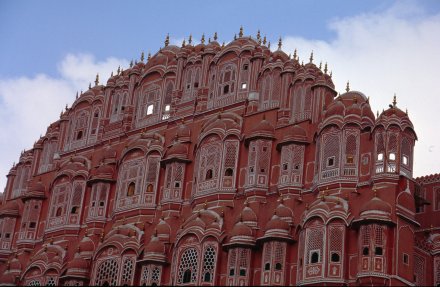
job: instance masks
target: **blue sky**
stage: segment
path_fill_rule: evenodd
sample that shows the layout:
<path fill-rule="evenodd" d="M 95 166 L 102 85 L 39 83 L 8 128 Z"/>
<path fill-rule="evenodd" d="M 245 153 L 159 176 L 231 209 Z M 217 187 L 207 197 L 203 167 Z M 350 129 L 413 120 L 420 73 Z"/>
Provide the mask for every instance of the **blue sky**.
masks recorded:
<path fill-rule="evenodd" d="M 398 105 L 403 109 L 408 108 L 420 140 L 416 145 L 415 176 L 440 171 L 440 165 L 435 159 L 440 157 L 439 130 L 431 124 L 428 114 L 437 112 L 440 88 L 435 85 L 440 64 L 440 1 L 381 1 L 377 0 L 363 1 L 174 1 L 58 1 L 43 1 L 1 0 L 0 5 L 0 110 L 0 191 L 5 184 L 5 176 L 13 162 L 17 161 L 21 150 L 30 148 L 40 134 L 44 134 L 48 124 L 58 119 L 59 113 L 64 106 L 73 102 L 77 90 L 86 89 L 89 82 L 93 82 L 95 73 L 99 72 L 103 81 L 120 65 L 127 67 L 130 59 L 138 59 L 141 51 L 156 53 L 168 32 L 172 43 L 179 43 L 191 33 L 197 42 L 204 32 L 207 38 L 218 32 L 220 42 L 230 42 L 243 24 L 245 35 L 255 35 L 258 29 L 276 46 L 279 36 L 283 38 L 283 50 L 290 54 L 297 47 L 301 59 L 309 59 L 310 50 L 314 51 L 316 61 L 328 61 L 333 73 L 337 90 L 343 91 L 346 81 L 350 80 L 352 88 L 371 96 L 373 109 L 381 110 L 387 107 L 395 92 L 398 97 Z"/>

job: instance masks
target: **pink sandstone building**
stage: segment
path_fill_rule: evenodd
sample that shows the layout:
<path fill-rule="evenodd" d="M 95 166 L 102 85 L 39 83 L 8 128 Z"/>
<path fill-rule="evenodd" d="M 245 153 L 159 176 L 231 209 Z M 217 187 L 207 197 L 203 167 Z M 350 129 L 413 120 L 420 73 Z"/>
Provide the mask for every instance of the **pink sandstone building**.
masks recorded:
<path fill-rule="evenodd" d="M 101 86 L 98 81 L 74 101 L 34 144 L 32 148 L 23 152 L 8 174 L 5 190 L 0 199 L 0 285 L 54 286 L 113 285 L 178 285 L 182 286 L 247 285 L 335 285 L 339 286 L 380 285 L 440 285 L 440 174 L 413 179 L 413 150 L 417 136 L 407 113 L 398 108 L 396 100 L 379 115 L 372 113 L 368 97 L 347 87 L 344 94 L 337 93 L 327 68 L 313 64 L 313 54 L 306 63 L 300 62 L 296 54 L 290 57 L 279 48 L 273 53 L 265 39 L 246 36 L 240 31 L 239 36 L 227 45 L 218 44 L 216 36 L 197 45 L 184 42 L 181 47 L 166 44 L 155 55 L 131 64 L 125 71 L 120 69 Z"/>

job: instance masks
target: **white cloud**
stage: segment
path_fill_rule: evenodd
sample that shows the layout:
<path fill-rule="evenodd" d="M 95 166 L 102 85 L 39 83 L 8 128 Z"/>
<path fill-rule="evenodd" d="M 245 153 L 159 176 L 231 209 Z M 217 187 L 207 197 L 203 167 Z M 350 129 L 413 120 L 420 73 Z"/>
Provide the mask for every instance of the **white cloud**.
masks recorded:
<path fill-rule="evenodd" d="M 333 78 L 337 91 L 343 92 L 348 79 L 352 90 L 360 91 L 369 96 L 374 113 L 388 107 L 392 100 L 393 94 L 397 94 L 398 106 L 403 110 L 408 109 L 409 114 L 419 138 L 415 148 L 415 177 L 440 172 L 440 149 L 435 147 L 440 140 L 440 130 L 436 125 L 436 116 L 440 107 L 438 103 L 440 95 L 440 85 L 438 85 L 438 69 L 440 65 L 440 14 L 434 15 L 427 15 L 411 2 L 404 2 L 397 5 L 384 12 L 372 14 L 364 14 L 342 19 L 337 19 L 330 23 L 329 28 L 337 34 L 331 42 L 287 36 L 283 40 L 283 50 L 290 54 L 297 47 L 301 61 L 308 62 L 310 51 L 314 51 L 315 64 L 321 60 L 329 62 L 329 66 L 333 71 Z"/>
<path fill-rule="evenodd" d="M 89 82 L 93 82 L 97 73 L 101 75 L 101 80 L 108 79 L 112 70 L 116 70 L 118 66 L 127 67 L 128 61 L 121 59 L 109 58 L 104 61 L 98 62 L 91 54 L 82 54 L 76 55 L 68 54 L 61 62 L 58 67 L 60 77 L 56 78 L 41 74 L 31 78 L 27 77 L 0 79 L 0 107 L 2 111 L 0 115 L 0 193 L 6 185 L 6 175 L 14 162 L 18 162 L 20 152 L 24 149 L 29 149 L 41 134 L 45 134 L 47 126 L 58 119 L 61 111 L 67 103 L 71 104 L 75 98 L 76 90 L 87 90 Z"/>

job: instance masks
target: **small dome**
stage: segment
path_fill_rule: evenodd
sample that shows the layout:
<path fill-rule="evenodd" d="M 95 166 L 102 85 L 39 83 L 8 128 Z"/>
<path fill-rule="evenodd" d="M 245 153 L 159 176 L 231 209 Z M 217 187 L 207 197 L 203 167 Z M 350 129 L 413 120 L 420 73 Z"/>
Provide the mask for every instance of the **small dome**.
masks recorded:
<path fill-rule="evenodd" d="M 184 123 L 183 123 L 179 125 L 177 129 L 177 134 L 178 138 L 190 138 L 191 132 L 190 128 Z"/>
<path fill-rule="evenodd" d="M 177 140 L 167 151 L 165 157 L 166 158 L 176 157 L 177 158 L 187 158 L 187 147 L 183 144 L 178 141 Z"/>
<path fill-rule="evenodd" d="M 280 217 L 281 218 L 292 218 L 293 215 L 291 209 L 287 207 L 282 203 L 280 203 L 275 210 L 276 215 Z"/>
<path fill-rule="evenodd" d="M 344 117 L 345 107 L 341 100 L 336 100 L 328 107 L 327 111 L 325 115 L 326 118 L 336 115 Z"/>
<path fill-rule="evenodd" d="M 267 224 L 266 227 L 266 231 L 273 230 L 278 230 L 289 231 L 290 229 L 289 224 L 285 221 L 281 219 L 278 215 L 274 214 L 271 219 Z"/>
<path fill-rule="evenodd" d="M 250 207 L 246 206 L 242 209 L 241 216 L 243 222 L 257 222 L 257 216 L 253 210 Z"/>
<path fill-rule="evenodd" d="M 112 178 L 112 177 L 114 170 L 111 166 L 103 164 L 104 165 L 100 165 L 96 170 L 95 175 L 98 177 L 107 177 Z"/>
<path fill-rule="evenodd" d="M 146 245 L 145 250 L 146 253 L 162 253 L 162 255 L 165 251 L 165 247 L 163 243 L 161 242 L 157 236 L 153 235 L 151 238 L 150 242 Z"/>
<path fill-rule="evenodd" d="M 12 286 L 16 286 L 17 282 L 16 281 L 16 276 L 19 276 L 19 274 L 15 274 L 12 272 L 8 270 L 4 270 L 6 271 L 0 276 L 0 283 L 1 285 Z"/>
<path fill-rule="evenodd" d="M 169 225 L 164 221 L 166 220 L 160 219 L 158 225 L 157 223 L 156 229 L 158 237 L 169 237 L 170 235 L 170 230 L 171 230 Z"/>
<path fill-rule="evenodd" d="M 85 236 L 81 241 L 78 247 L 81 253 L 89 252 L 93 252 L 95 249 L 95 245 L 93 241 L 87 236 Z"/>
<path fill-rule="evenodd" d="M 266 121 L 265 115 L 263 115 L 263 119 L 255 127 L 251 132 L 249 136 L 248 136 L 245 141 L 247 145 L 252 139 L 261 138 L 273 139 L 274 137 L 274 128 L 272 124 L 267 120 Z"/>
<path fill-rule="evenodd" d="M 88 261 L 85 259 L 81 257 L 79 253 L 77 253 L 74 255 L 74 259 L 70 261 L 67 265 L 67 270 L 68 268 L 67 274 L 74 273 L 74 272 L 76 273 L 78 269 L 84 270 L 88 270 L 89 266 Z"/>
<path fill-rule="evenodd" d="M 345 116 L 352 115 L 359 116 L 359 118 L 362 114 L 362 111 L 360 105 L 356 103 L 353 103 L 352 105 L 346 108 Z"/>
<path fill-rule="evenodd" d="M 14 257 L 11 261 L 9 267 L 11 271 L 17 271 L 21 272 L 22 268 L 21 264 L 17 257 Z"/>
<path fill-rule="evenodd" d="M 0 208 L 0 217 L 4 216 L 5 217 L 18 217 L 19 215 L 19 206 L 17 200 L 9 200 L 5 205 Z"/>
<path fill-rule="evenodd" d="M 284 52 L 280 49 L 276 50 L 272 55 L 272 61 L 282 60 L 280 61 L 285 62 L 289 60 L 289 56 Z"/>
<path fill-rule="evenodd" d="M 231 232 L 231 237 L 238 236 L 253 236 L 252 229 L 247 225 L 241 221 L 238 221 L 234 226 Z"/>
<path fill-rule="evenodd" d="M 45 191 L 46 189 L 44 185 L 41 181 L 35 182 L 36 181 L 31 181 L 25 193 L 22 198 L 24 202 L 26 199 L 35 198 L 44 198 L 45 196 Z"/>
<path fill-rule="evenodd" d="M 391 212 L 391 206 L 387 203 L 378 197 L 376 196 L 375 195 L 372 199 L 364 203 L 365 204 L 361 207 L 360 212 L 361 214 L 365 212 L 374 211 L 379 211 L 384 212 L 390 214 Z"/>

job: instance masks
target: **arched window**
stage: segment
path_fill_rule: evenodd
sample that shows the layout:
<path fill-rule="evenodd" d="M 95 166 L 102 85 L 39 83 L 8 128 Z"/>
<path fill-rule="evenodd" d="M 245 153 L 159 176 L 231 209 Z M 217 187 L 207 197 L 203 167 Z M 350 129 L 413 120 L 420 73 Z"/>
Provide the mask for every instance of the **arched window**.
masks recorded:
<path fill-rule="evenodd" d="M 58 217 L 62 215 L 62 207 L 59 207 L 56 211 L 56 216 Z"/>
<path fill-rule="evenodd" d="M 136 183 L 132 182 L 128 185 L 127 192 L 127 196 L 133 196 L 135 193 L 135 184 Z"/>
<path fill-rule="evenodd" d="M 180 262 L 178 270 L 178 274 L 177 283 L 183 284 L 188 283 L 196 283 L 197 279 L 197 273 L 199 264 L 198 263 L 199 258 L 197 250 L 194 248 L 188 248 L 181 254 L 180 258 Z"/>
<path fill-rule="evenodd" d="M 312 264 L 320 262 L 320 257 L 318 252 L 317 251 L 314 251 L 311 253 L 310 262 Z"/>
<path fill-rule="evenodd" d="M 154 191 L 153 189 L 153 185 L 151 184 L 150 183 L 147 187 L 147 192 L 150 193 Z"/>
<path fill-rule="evenodd" d="M 207 170 L 205 180 L 209 180 L 213 178 L 213 173 L 212 169 L 208 169 L 210 170 Z"/>
<path fill-rule="evenodd" d="M 184 273 L 183 278 L 183 282 L 181 283 L 187 283 L 191 282 L 191 270 L 187 269 Z"/>
<path fill-rule="evenodd" d="M 225 176 L 232 176 L 233 174 L 233 169 L 231 168 L 229 168 L 225 170 Z"/>

